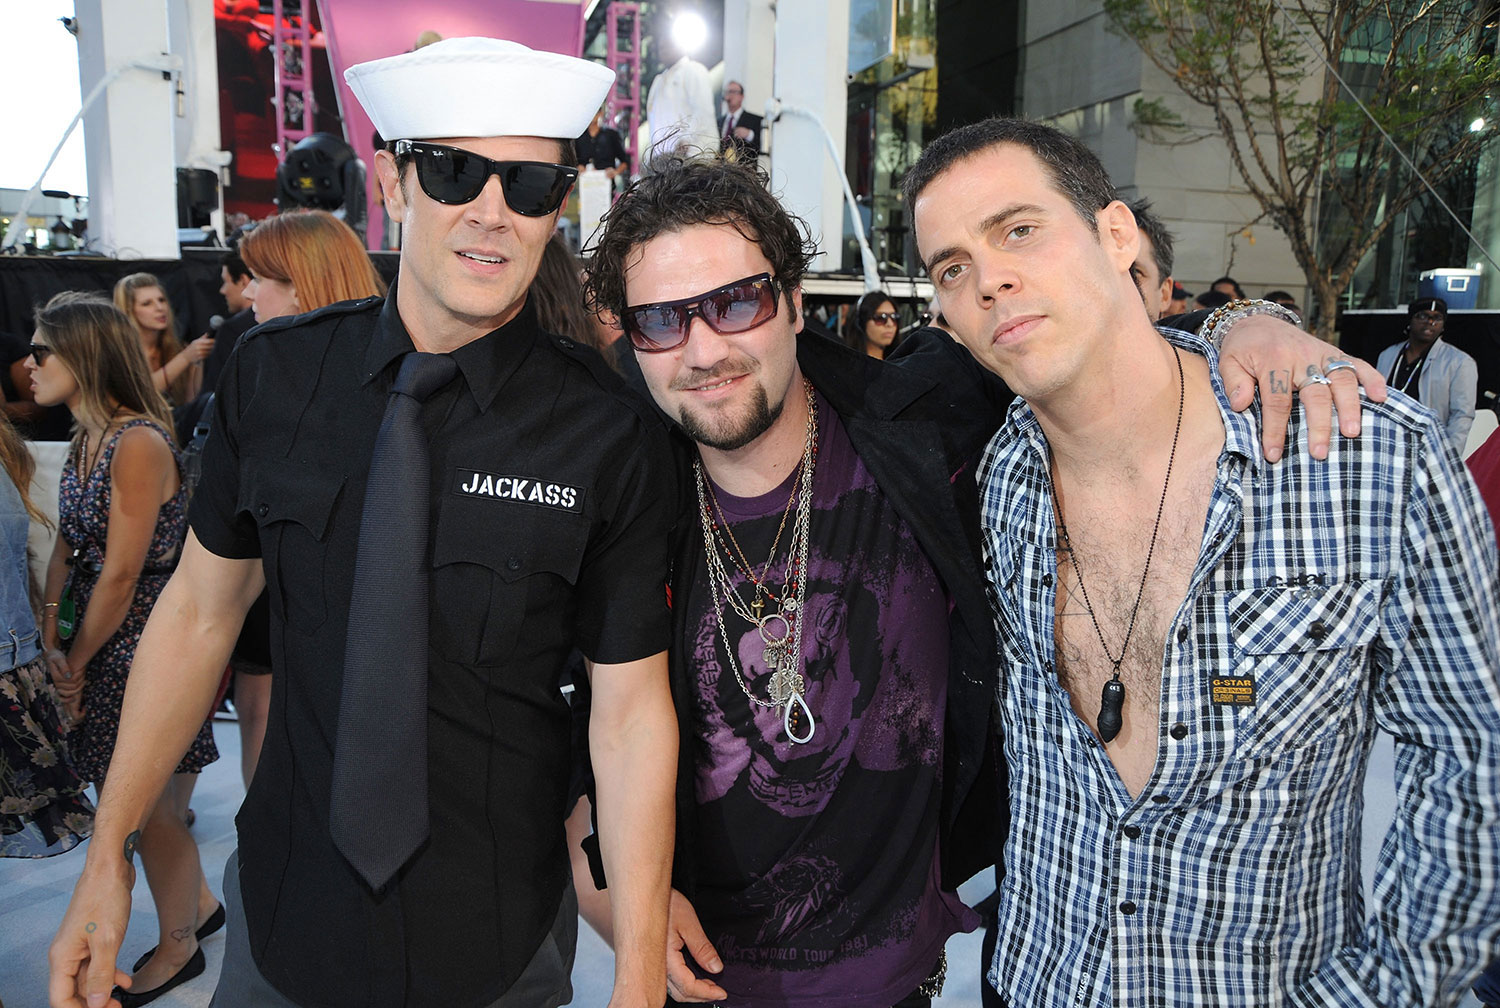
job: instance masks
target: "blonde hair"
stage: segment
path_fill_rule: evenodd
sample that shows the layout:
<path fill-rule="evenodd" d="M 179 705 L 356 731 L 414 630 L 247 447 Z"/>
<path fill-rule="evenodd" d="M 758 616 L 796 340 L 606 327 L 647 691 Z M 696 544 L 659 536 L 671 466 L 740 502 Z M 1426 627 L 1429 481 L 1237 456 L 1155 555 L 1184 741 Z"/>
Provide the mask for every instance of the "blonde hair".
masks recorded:
<path fill-rule="evenodd" d="M 154 287 L 162 291 L 165 298 L 165 288 L 154 274 L 139 271 L 121 278 L 114 287 L 113 296 L 114 303 L 136 330 L 140 332 L 134 309 L 136 295 L 139 291 Z M 175 315 L 168 299 L 167 304 L 167 325 L 157 341 L 159 356 L 159 366 L 163 366 L 182 351 L 182 345 L 176 336 Z M 185 402 L 189 389 L 190 369 L 186 369 L 175 381 L 169 383 L 169 390 L 176 401 Z"/>
<path fill-rule="evenodd" d="M 36 329 L 73 375 L 81 394 L 75 418 L 74 443 L 79 440 L 85 420 L 102 427 L 120 410 L 155 421 L 171 439 L 173 426 L 169 404 L 156 389 L 134 324 L 117 306 L 95 295 L 79 292 L 64 292 L 53 297 L 36 315 Z"/>
<path fill-rule="evenodd" d="M 31 518 L 50 529 L 53 525 L 48 518 L 31 500 L 29 490 L 36 467 L 35 460 L 21 437 L 4 414 L 0 412 L 0 464 L 17 488 L 26 511 Z"/>
<path fill-rule="evenodd" d="M 283 213 L 268 219 L 240 239 L 239 253 L 248 268 L 258 279 L 269 279 L 292 284 L 300 311 L 311 311 L 339 301 L 384 295 L 386 288 L 355 233 L 342 221 L 322 209 Z"/>

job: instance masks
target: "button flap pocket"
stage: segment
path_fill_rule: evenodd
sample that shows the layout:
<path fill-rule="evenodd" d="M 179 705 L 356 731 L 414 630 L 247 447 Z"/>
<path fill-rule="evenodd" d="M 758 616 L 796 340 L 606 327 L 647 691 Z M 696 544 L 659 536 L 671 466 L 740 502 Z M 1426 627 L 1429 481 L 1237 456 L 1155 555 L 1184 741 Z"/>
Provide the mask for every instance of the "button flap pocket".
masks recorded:
<path fill-rule="evenodd" d="M 1227 595 L 1228 616 L 1237 651 L 1248 654 L 1267 655 L 1317 650 L 1345 649 L 1369 643 L 1376 634 L 1383 581 L 1368 580 L 1327 585 L 1313 584 L 1259 588 Z"/>
<path fill-rule="evenodd" d="M 542 571 L 555 574 L 570 583 L 576 583 L 587 538 L 588 520 L 580 515 L 553 514 L 535 509 L 497 505 L 494 501 L 448 497 L 443 500 L 433 547 L 433 568 L 456 564 L 476 564 L 487 568 L 509 583 Z"/>
<path fill-rule="evenodd" d="M 240 492 L 239 506 L 261 526 L 287 521 L 300 525 L 314 538 L 322 542 L 326 534 L 334 507 L 345 480 L 343 474 L 287 459 L 255 459 L 247 465 L 247 479 Z"/>
<path fill-rule="evenodd" d="M 1241 757 L 1274 759 L 1291 750 L 1307 746 L 1337 732 L 1358 732 L 1365 716 L 1357 708 L 1358 687 L 1364 679 L 1371 645 L 1378 633 L 1383 581 L 1369 580 L 1326 585 L 1278 586 L 1225 594 L 1221 599 L 1234 644 L 1232 675 L 1236 689 L 1236 752 Z"/>

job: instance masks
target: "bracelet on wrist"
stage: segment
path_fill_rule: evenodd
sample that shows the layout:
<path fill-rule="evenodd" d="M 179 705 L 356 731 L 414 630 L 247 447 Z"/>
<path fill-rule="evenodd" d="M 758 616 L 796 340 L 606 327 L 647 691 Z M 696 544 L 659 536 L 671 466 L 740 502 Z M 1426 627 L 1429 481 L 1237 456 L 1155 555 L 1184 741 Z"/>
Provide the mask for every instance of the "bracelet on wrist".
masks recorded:
<path fill-rule="evenodd" d="M 1285 307 L 1274 302 L 1251 299 L 1235 299 L 1212 311 L 1199 329 L 1199 334 L 1211 344 L 1216 352 L 1222 350 L 1223 341 L 1229 331 L 1237 322 L 1256 314 L 1270 314 L 1300 328 L 1301 320 L 1299 316 Z"/>

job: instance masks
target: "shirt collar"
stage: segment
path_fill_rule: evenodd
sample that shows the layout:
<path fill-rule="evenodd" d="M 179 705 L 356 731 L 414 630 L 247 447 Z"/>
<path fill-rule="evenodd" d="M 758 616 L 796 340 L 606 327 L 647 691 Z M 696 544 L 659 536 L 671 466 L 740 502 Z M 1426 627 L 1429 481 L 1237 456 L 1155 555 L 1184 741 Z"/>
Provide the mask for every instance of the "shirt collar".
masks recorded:
<path fill-rule="evenodd" d="M 520 311 L 510 322 L 451 352 L 480 411 L 487 411 L 500 389 L 526 358 L 541 332 L 530 297 Z M 396 306 L 396 282 L 393 281 L 381 309 L 363 361 L 359 384 L 367 385 L 399 358 L 416 349 Z"/>
<path fill-rule="evenodd" d="M 1249 411 L 1237 414 L 1230 407 L 1218 366 L 1218 353 L 1210 343 L 1195 334 L 1166 327 L 1158 327 L 1158 331 L 1173 345 L 1205 357 L 1225 431 L 1224 456 L 1239 456 L 1257 473 L 1263 460 L 1257 435 L 1256 424 Z M 1046 457 L 1044 433 L 1034 413 L 1024 399 L 1017 397 L 1009 407 L 1006 423 L 1016 437 L 1024 438 Z"/>

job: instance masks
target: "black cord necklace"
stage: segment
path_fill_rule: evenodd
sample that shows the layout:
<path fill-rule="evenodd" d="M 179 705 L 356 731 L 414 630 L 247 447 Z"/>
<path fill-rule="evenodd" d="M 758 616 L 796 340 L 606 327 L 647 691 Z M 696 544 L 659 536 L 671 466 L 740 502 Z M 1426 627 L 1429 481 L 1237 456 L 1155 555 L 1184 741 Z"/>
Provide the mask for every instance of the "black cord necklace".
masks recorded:
<path fill-rule="evenodd" d="M 1113 676 L 1103 687 L 1097 727 L 1101 740 L 1107 744 L 1117 736 L 1123 725 L 1122 711 L 1126 691 L 1120 677 L 1120 668 L 1126 655 L 1142 599 L 1162 517 L 1183 418 L 1185 398 L 1185 379 L 1179 351 L 1173 346 L 1179 377 L 1179 406 L 1172 445 L 1161 497 L 1156 515 L 1145 565 L 1118 659 L 1110 653 L 1087 592 L 1077 557 L 1072 545 L 1052 478 L 1050 464 L 1048 468 L 1049 488 L 1051 492 L 1062 544 L 1077 578 L 1081 594 L 1102 649 L 1113 668 Z"/>

